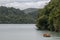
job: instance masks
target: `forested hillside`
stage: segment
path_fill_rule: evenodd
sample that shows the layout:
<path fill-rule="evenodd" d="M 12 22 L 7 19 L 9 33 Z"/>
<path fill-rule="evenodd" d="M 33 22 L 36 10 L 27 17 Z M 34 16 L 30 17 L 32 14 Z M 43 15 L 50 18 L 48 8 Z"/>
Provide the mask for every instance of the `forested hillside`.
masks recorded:
<path fill-rule="evenodd" d="M 38 11 L 38 8 L 28 8 L 23 10 L 25 14 L 26 13 L 27 14 L 33 12 Z"/>
<path fill-rule="evenodd" d="M 37 25 L 36 25 L 38 29 L 46 30 L 55 31 L 60 31 L 60 0 L 51 0 L 48 5 L 47 4 L 43 10 L 42 8 L 39 12 L 41 13 L 38 15 L 37 21 Z"/>
<path fill-rule="evenodd" d="M 24 24 L 31 23 L 35 23 L 35 15 L 33 19 L 33 15 L 28 14 L 24 13 L 25 12 L 19 9 L 16 9 L 12 7 L 7 7 L 1 6 L 0 9 L 0 24 L 4 23 L 9 24 Z"/>
<path fill-rule="evenodd" d="M 32 16 L 30 17 L 34 18 L 34 20 L 36 20 L 38 13 L 38 9 L 36 8 L 29 8 L 22 11 L 28 15 L 26 16 Z"/>

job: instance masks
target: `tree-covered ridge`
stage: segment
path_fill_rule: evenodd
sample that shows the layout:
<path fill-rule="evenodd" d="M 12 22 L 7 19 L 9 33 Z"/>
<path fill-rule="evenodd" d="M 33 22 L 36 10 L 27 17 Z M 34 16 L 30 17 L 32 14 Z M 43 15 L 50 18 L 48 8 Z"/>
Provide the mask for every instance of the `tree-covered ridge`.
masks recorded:
<path fill-rule="evenodd" d="M 53 31 L 60 31 L 60 0 L 51 0 L 48 5 L 46 5 L 44 9 L 41 9 L 40 14 L 41 15 L 38 15 L 37 23 L 37 27 L 40 29 L 45 29 Z"/>
<path fill-rule="evenodd" d="M 31 23 L 35 23 L 35 15 L 34 18 L 32 16 L 34 15 L 27 14 L 22 11 L 23 10 L 12 8 L 14 7 L 8 7 L 0 6 L 0 25 L 1 23 L 5 23 L 9 24 L 7 23 L 12 24 L 10 23 L 14 24 L 18 24 L 16 23 L 20 24 Z"/>
<path fill-rule="evenodd" d="M 23 13 L 25 13 L 29 16 L 30 16 L 36 20 L 38 12 L 38 8 L 30 8 L 22 10 L 25 12 Z"/>

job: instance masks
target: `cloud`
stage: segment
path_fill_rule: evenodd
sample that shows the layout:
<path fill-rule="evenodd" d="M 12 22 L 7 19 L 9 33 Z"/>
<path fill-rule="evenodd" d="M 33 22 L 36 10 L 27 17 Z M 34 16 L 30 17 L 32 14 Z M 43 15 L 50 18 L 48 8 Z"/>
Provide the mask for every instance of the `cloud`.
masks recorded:
<path fill-rule="evenodd" d="M 0 0 L 0 2 L 31 2 L 34 1 L 32 2 L 43 1 L 49 1 L 47 0 Z"/>
<path fill-rule="evenodd" d="M 5 1 L 2 1 L 3 3 L 0 3 L 1 5 L 3 5 L 3 6 L 7 6 L 7 7 L 14 7 L 14 8 L 18 8 L 22 10 L 24 9 L 27 9 L 27 8 L 43 8 L 45 4 L 46 5 L 46 3 L 48 3 L 49 1 L 37 1 L 37 2 L 21 2 L 21 0 L 20 0 L 20 2 L 17 1 L 17 0 L 14 0 L 12 1 L 12 0 L 7 0 L 7 1 L 5 0 Z M 25 0 L 24 0 L 25 1 Z M 26 1 L 27 1 L 27 0 Z M 5 2 L 6 1 L 6 2 Z"/>

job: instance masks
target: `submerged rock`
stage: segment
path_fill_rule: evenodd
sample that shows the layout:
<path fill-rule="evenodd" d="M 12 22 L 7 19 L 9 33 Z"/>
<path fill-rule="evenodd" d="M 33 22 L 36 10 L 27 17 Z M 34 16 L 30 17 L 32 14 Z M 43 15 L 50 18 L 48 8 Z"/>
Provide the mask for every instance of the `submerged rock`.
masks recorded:
<path fill-rule="evenodd" d="M 44 37 L 51 37 L 51 35 L 46 33 L 47 34 L 43 34 Z"/>

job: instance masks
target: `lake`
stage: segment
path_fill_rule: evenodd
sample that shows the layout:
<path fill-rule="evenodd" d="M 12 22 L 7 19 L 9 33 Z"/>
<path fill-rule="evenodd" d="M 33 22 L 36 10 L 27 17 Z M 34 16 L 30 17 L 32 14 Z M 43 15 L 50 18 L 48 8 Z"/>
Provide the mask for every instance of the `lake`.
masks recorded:
<path fill-rule="evenodd" d="M 39 30 L 41 31 L 36 30 L 36 28 L 35 24 L 0 24 L 0 40 L 60 40 L 60 33 L 58 32 L 59 33 L 47 31 L 43 30 L 45 31 Z M 47 33 L 51 34 L 51 37 L 43 37 L 44 32 L 45 33 Z"/>

